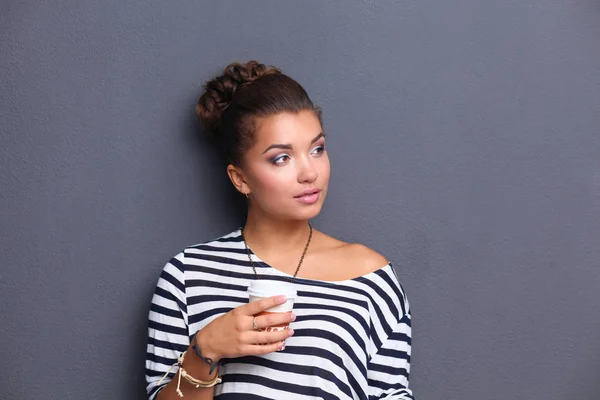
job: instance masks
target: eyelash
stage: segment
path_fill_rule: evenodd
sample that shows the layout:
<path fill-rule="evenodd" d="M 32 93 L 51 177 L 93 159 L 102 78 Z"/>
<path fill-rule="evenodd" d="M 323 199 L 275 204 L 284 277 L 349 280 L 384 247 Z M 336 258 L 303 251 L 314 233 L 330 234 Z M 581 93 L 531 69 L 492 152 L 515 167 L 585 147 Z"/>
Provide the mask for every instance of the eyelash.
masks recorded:
<path fill-rule="evenodd" d="M 274 165 L 278 166 L 279 165 L 283 165 L 280 163 L 278 163 L 278 161 L 284 159 L 285 157 L 289 158 L 290 156 L 287 154 L 283 154 L 281 155 L 276 157 L 268 161 Z M 320 155 L 321 154 L 325 151 L 325 145 L 319 145 L 321 146 L 317 146 L 313 151 L 320 150 L 318 154 Z"/>

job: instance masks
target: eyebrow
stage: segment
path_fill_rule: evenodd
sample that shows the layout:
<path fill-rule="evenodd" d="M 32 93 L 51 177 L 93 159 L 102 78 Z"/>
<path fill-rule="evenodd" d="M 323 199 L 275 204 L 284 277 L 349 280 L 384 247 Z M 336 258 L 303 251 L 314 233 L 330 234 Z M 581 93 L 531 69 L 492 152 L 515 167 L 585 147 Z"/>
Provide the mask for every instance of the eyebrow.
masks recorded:
<path fill-rule="evenodd" d="M 265 150 L 264 150 L 262 154 L 263 154 L 270 150 L 275 148 L 279 149 L 283 149 L 290 150 L 293 148 L 291 144 L 272 144 Z M 320 132 L 316 137 L 311 140 L 311 145 L 313 144 L 321 138 L 326 136 L 323 132 Z"/>

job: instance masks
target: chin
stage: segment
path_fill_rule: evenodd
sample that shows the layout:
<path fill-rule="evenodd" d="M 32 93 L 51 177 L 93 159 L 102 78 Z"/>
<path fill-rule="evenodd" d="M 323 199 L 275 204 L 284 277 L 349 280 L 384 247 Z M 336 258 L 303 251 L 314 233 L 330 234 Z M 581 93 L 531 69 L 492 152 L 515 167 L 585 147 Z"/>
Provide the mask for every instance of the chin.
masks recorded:
<path fill-rule="evenodd" d="M 288 209 L 281 213 L 277 213 L 281 219 L 290 220 L 309 220 L 316 217 L 320 214 L 322 208 L 322 204 L 318 203 L 313 205 L 304 207 L 297 209 L 292 210 Z"/>
<path fill-rule="evenodd" d="M 307 220 L 313 219 L 319 215 L 321 211 L 321 207 L 319 207 L 314 210 L 309 211 L 311 212 L 306 212 L 301 215 L 298 219 Z"/>
<path fill-rule="evenodd" d="M 302 209 L 298 210 L 294 219 L 303 220 L 308 220 L 314 218 L 320 214 L 323 205 L 321 201 L 317 203 L 309 206 L 307 206 Z"/>

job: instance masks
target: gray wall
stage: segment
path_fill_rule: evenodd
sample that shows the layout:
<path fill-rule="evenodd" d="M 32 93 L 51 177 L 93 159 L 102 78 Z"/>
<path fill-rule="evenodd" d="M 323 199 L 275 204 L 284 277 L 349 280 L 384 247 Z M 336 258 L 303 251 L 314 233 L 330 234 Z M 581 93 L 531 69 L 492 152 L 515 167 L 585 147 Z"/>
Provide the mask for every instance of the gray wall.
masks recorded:
<path fill-rule="evenodd" d="M 394 261 L 410 299 L 414 315 L 412 386 L 419 399 L 493 400 L 498 399 L 599 399 L 600 395 L 600 4 L 596 1 L 294 1 L 181 1 L 103 1 L 3 1 L 0 6 L 0 210 L 1 214 L 0 291 L 0 399 L 144 399 L 143 364 L 148 306 L 159 272 L 166 261 L 184 247 L 229 232 L 241 223 L 231 199 L 232 191 L 214 154 L 198 139 L 193 110 L 202 83 L 230 61 L 256 59 L 276 65 L 300 81 L 324 111 L 333 171 L 329 198 L 315 226 L 346 240 L 364 242 Z"/>

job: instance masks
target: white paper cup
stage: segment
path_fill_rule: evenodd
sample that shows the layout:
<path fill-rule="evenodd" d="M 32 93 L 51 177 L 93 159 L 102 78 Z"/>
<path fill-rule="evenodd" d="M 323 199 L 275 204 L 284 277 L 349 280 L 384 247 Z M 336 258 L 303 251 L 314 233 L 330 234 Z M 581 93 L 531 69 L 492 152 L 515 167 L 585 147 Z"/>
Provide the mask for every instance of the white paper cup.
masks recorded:
<path fill-rule="evenodd" d="M 297 297 L 297 292 L 291 283 L 275 281 L 261 280 L 253 280 L 248 288 L 249 302 L 257 301 L 269 297 L 282 295 L 286 296 L 287 300 L 286 302 L 268 309 L 256 315 L 256 317 L 273 313 L 292 313 L 294 303 Z M 261 328 L 260 331 L 273 332 L 289 329 L 289 323 L 275 326 Z"/>

